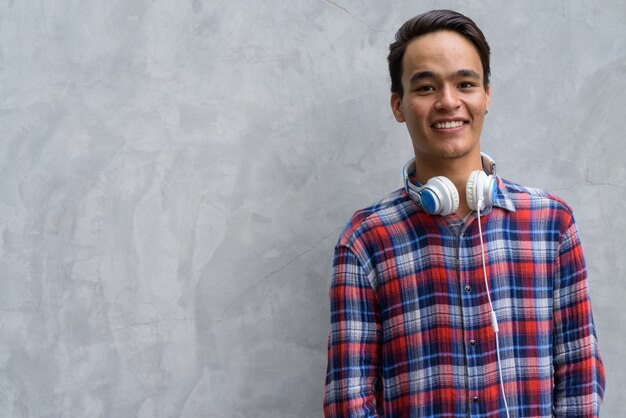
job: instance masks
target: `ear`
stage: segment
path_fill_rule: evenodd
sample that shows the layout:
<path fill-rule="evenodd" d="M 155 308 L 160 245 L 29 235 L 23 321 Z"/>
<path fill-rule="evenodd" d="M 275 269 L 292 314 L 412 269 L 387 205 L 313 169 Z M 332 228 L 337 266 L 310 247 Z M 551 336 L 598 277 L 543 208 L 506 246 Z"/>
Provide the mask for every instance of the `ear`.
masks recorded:
<path fill-rule="evenodd" d="M 402 110 L 402 100 L 398 93 L 392 93 L 390 99 L 390 104 L 392 111 L 393 114 L 397 122 L 401 123 L 405 122 L 405 119 Z"/>
<path fill-rule="evenodd" d="M 485 89 L 486 97 L 486 109 L 488 112 L 490 105 L 490 85 L 488 84 Z"/>

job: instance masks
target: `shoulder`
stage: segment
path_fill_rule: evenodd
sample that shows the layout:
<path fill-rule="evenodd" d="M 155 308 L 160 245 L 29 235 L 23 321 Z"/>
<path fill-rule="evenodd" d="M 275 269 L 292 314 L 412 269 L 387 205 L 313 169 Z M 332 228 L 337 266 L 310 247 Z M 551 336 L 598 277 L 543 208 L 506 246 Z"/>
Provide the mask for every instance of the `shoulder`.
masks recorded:
<path fill-rule="evenodd" d="M 416 210 L 416 206 L 407 194 L 404 189 L 398 189 L 373 204 L 366 207 L 355 212 L 345 227 L 339 238 L 338 245 L 352 246 L 365 235 L 371 234 L 374 231 L 387 228 L 393 225 L 397 225 L 403 222 Z"/>
<path fill-rule="evenodd" d="M 510 181 L 505 179 L 501 179 L 503 187 L 508 193 L 512 200 L 516 203 L 516 208 L 519 205 L 523 207 L 527 205 L 538 204 L 542 204 L 550 206 L 554 206 L 567 212 L 572 213 L 571 207 L 561 198 L 543 189 L 525 186 Z"/>
<path fill-rule="evenodd" d="M 513 204 L 518 216 L 524 217 L 551 219 L 559 219 L 564 223 L 563 227 L 567 227 L 573 220 L 573 210 L 563 199 L 543 189 L 525 186 L 510 181 L 505 179 L 500 178 L 500 190 L 506 194 Z"/>

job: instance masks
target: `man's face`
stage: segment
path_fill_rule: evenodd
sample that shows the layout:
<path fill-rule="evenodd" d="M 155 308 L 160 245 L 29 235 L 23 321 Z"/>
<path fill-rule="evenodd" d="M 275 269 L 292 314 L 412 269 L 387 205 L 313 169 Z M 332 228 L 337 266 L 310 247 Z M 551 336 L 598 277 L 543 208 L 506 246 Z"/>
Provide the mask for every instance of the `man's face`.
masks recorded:
<path fill-rule="evenodd" d="M 412 140 L 416 157 L 427 159 L 456 159 L 465 157 L 472 158 L 479 156 L 479 140 L 490 96 L 489 86 L 485 89 L 483 82 L 483 68 L 477 50 L 469 40 L 455 32 L 447 31 L 439 31 L 417 37 L 408 44 L 402 62 L 402 75 L 401 79 L 404 92 L 402 99 L 395 92 L 391 98 L 391 104 L 394 115 L 398 122 L 405 122 Z"/>

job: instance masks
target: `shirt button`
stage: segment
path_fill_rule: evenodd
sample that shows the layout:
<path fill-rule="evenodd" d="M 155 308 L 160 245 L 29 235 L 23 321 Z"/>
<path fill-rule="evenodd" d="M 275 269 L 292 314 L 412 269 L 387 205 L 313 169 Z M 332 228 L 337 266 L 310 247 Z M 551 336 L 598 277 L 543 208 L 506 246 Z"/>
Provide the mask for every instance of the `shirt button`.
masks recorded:
<path fill-rule="evenodd" d="M 480 397 L 477 396 L 473 397 L 472 401 L 473 403 L 477 403 L 479 402 L 479 398 Z"/>
<path fill-rule="evenodd" d="M 475 347 L 476 345 L 476 341 L 474 340 L 470 340 L 469 344 L 470 344 L 471 347 Z"/>
<path fill-rule="evenodd" d="M 470 293 L 472 289 L 473 288 L 469 285 L 466 285 L 465 288 L 464 288 L 467 293 Z"/>

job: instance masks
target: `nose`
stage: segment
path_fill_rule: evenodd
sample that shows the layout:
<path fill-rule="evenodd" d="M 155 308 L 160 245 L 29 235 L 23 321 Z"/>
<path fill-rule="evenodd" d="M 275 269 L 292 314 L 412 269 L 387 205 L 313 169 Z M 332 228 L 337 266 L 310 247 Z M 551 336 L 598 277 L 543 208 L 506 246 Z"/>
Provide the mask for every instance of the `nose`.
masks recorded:
<path fill-rule="evenodd" d="M 439 96 L 435 106 L 436 110 L 447 111 L 457 109 L 461 104 L 457 91 L 454 87 L 445 85 L 441 88 Z"/>

